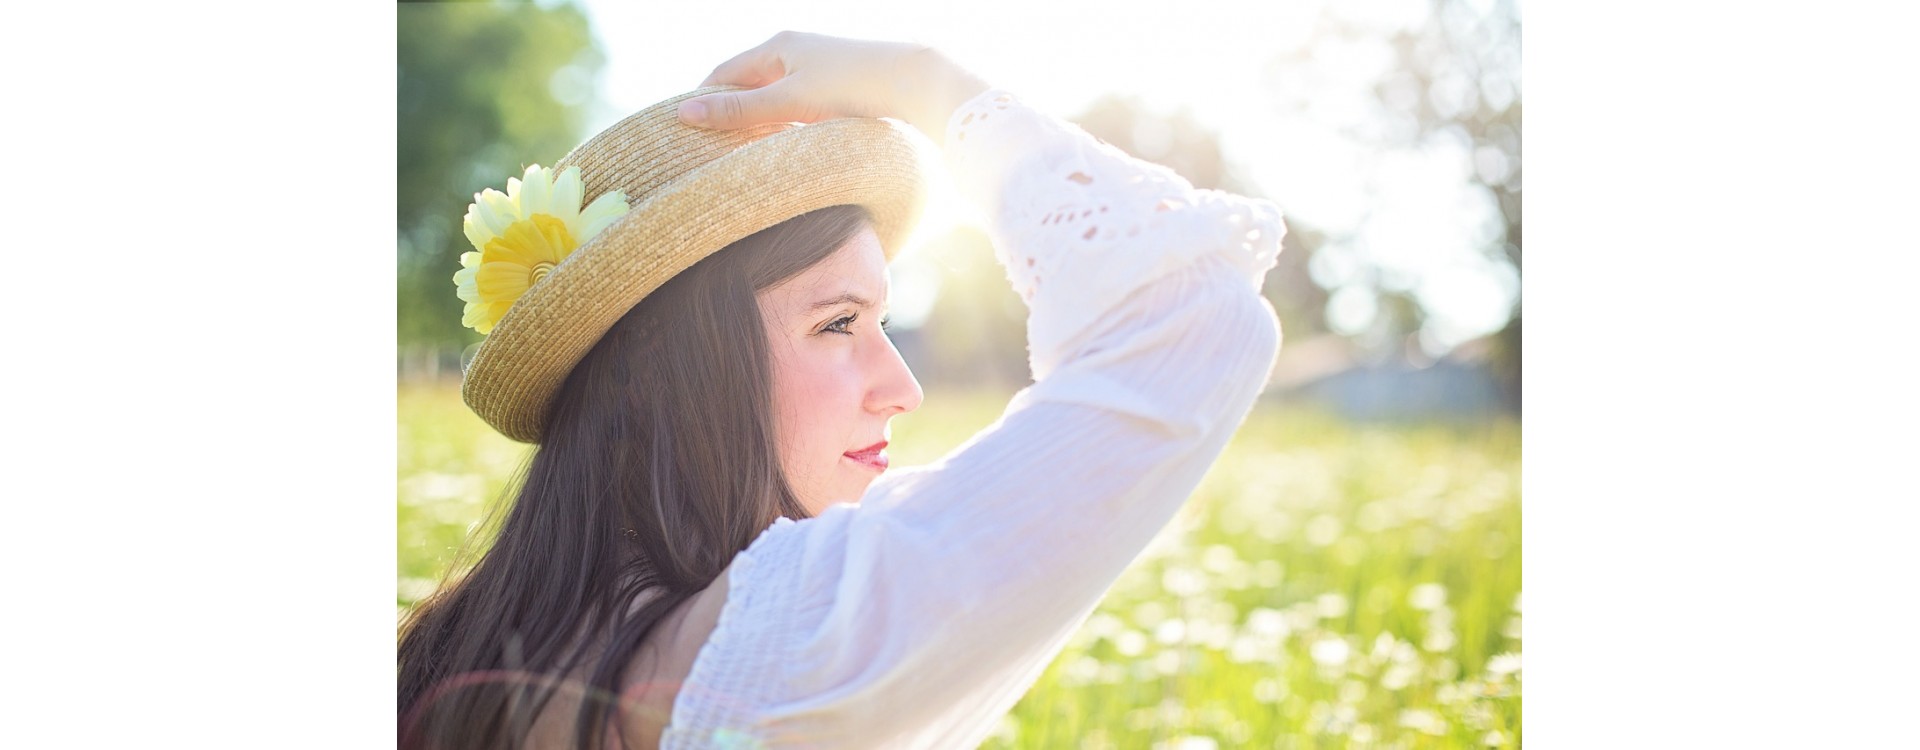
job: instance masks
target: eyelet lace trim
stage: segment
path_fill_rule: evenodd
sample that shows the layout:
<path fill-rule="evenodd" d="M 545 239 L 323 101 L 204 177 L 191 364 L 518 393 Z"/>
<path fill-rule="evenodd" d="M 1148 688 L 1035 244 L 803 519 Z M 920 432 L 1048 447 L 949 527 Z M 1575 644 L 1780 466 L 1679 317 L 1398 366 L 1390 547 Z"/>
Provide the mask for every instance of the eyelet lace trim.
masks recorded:
<path fill-rule="evenodd" d="M 1029 344 L 1035 378 L 1044 377 L 1064 356 L 1073 337 L 1137 289 L 1208 254 L 1224 254 L 1257 287 L 1276 262 L 1286 228 L 1274 203 L 1210 189 L 1199 189 L 1167 167 L 1133 157 L 1076 126 L 1032 110 L 1011 93 L 991 88 L 958 107 L 951 118 L 945 147 L 950 172 L 975 207 L 985 207 L 984 225 L 1012 286 L 1030 308 Z"/>

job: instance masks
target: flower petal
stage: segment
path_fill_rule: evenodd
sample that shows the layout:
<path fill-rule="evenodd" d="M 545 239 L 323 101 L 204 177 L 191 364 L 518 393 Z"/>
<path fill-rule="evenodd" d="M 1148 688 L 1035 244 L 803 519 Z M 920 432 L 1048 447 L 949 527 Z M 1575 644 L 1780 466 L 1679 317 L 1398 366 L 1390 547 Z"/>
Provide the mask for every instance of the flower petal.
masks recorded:
<path fill-rule="evenodd" d="M 511 302 L 495 302 L 482 305 L 484 328 L 479 329 L 481 333 L 490 333 L 507 312 L 511 305 Z"/>
<path fill-rule="evenodd" d="M 563 223 L 552 217 L 543 214 L 512 224 L 503 235 L 489 244 L 483 256 L 483 262 L 514 262 L 530 268 L 540 263 L 557 263 L 568 255 L 576 245 Z"/>
<path fill-rule="evenodd" d="M 496 235 L 504 234 L 510 225 L 522 218 L 513 202 L 504 194 L 490 188 L 477 195 L 481 215 L 488 229 Z"/>
<path fill-rule="evenodd" d="M 541 214 L 530 217 L 540 239 L 538 245 L 533 248 L 536 253 L 542 254 L 541 259 L 557 265 L 568 256 L 577 246 L 564 222 L 551 216 Z"/>
<path fill-rule="evenodd" d="M 490 263 L 503 262 L 521 265 L 530 268 L 541 261 L 541 257 L 524 244 L 515 241 L 512 236 L 502 236 L 489 243 L 487 250 L 483 254 L 481 268 Z"/>
<path fill-rule="evenodd" d="M 498 302 L 492 303 L 481 302 L 468 304 L 463 312 L 462 324 L 473 329 L 482 334 L 488 334 L 504 315 L 511 303 Z"/>
<path fill-rule="evenodd" d="M 521 188 L 519 203 L 523 216 L 530 216 L 537 213 L 552 213 L 550 208 L 552 189 L 552 178 L 549 172 L 536 163 L 527 167 L 524 177 L 520 184 Z"/>
<path fill-rule="evenodd" d="M 583 199 L 583 183 L 579 167 L 573 166 L 564 170 L 555 178 L 553 191 L 550 200 L 551 215 L 560 219 L 577 231 L 580 227 L 577 221 Z M 574 231 L 576 238 L 580 238 L 580 232 Z"/>
<path fill-rule="evenodd" d="M 476 268 L 482 261 L 482 252 L 463 252 L 460 257 L 463 268 Z"/>
<path fill-rule="evenodd" d="M 575 238 L 578 243 L 584 244 L 628 211 L 629 207 L 623 192 L 619 190 L 613 190 L 599 197 L 581 213 L 578 224 L 579 230 Z"/>
<path fill-rule="evenodd" d="M 477 271 L 477 267 L 465 267 L 452 276 L 457 288 L 456 293 L 461 300 L 471 303 L 478 300 L 475 276 Z"/>
<path fill-rule="evenodd" d="M 468 301 L 465 305 L 463 309 L 462 325 L 471 328 L 478 330 L 481 317 L 481 312 L 485 306 L 475 301 Z"/>
<path fill-rule="evenodd" d="M 507 187 L 506 196 L 509 202 L 513 205 L 516 216 L 524 217 L 526 212 L 522 208 L 521 200 L 524 190 L 520 180 L 510 176 L 507 181 Z"/>
<path fill-rule="evenodd" d="M 531 232 L 531 222 L 515 222 L 505 233 L 491 241 L 483 252 L 482 263 L 495 262 L 512 262 L 530 267 L 541 261 L 542 255 L 535 252 L 530 242 L 538 240 L 537 233 Z"/>
<path fill-rule="evenodd" d="M 509 304 L 519 298 L 529 287 L 531 279 L 531 270 L 528 266 L 509 262 L 486 262 L 476 270 L 475 280 L 478 297 L 481 302 L 505 302 Z"/>
<path fill-rule="evenodd" d="M 496 235 L 481 217 L 476 194 L 476 203 L 470 204 L 463 222 L 463 232 L 476 251 L 482 250 Z"/>

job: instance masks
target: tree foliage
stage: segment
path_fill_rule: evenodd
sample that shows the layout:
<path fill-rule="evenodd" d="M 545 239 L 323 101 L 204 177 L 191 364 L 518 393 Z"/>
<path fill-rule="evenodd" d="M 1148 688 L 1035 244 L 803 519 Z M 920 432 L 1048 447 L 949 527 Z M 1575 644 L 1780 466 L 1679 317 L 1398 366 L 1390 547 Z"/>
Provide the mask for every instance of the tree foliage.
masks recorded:
<path fill-rule="evenodd" d="M 1429 0 L 1422 23 L 1385 30 L 1363 4 L 1342 7 L 1351 13 L 1331 12 L 1321 16 L 1311 46 L 1277 57 L 1270 66 L 1275 78 L 1307 68 L 1323 57 L 1341 59 L 1337 53 L 1360 42 L 1380 43 L 1390 57 L 1366 93 L 1367 107 L 1359 122 L 1344 123 L 1343 133 L 1375 151 L 1418 151 L 1438 141 L 1461 143 L 1471 155 L 1470 187 L 1485 191 L 1497 208 L 1504 232 L 1482 250 L 1495 263 L 1510 265 L 1516 277 L 1520 275 L 1522 238 L 1521 189 L 1521 21 L 1518 3 L 1511 0 Z M 1406 278 L 1375 271 L 1367 282 L 1380 302 L 1373 328 L 1361 337 L 1395 350 L 1418 333 L 1430 315 Z M 1516 300 L 1507 325 L 1494 336 L 1493 366 L 1517 407 L 1520 372 L 1521 307 Z M 1280 90 L 1279 97 L 1295 108 L 1309 109 L 1311 92 Z"/>
<path fill-rule="evenodd" d="M 1075 122 L 1093 135 L 1134 156 L 1166 166 L 1200 189 L 1213 189 L 1251 197 L 1262 197 L 1262 189 L 1225 155 L 1217 134 L 1196 121 L 1184 110 L 1168 115 L 1153 113 L 1134 98 L 1107 95 L 1093 103 Z M 1325 331 L 1324 315 L 1327 293 L 1312 283 L 1305 264 L 1320 236 L 1310 228 L 1289 225 L 1276 269 L 1268 275 L 1263 290 L 1278 314 L 1286 337 L 1297 338 Z"/>
<path fill-rule="evenodd" d="M 603 62 L 585 17 L 576 7 L 496 3 L 436 3 L 398 5 L 398 337 L 401 344 L 458 347 L 478 338 L 459 323 L 463 304 L 455 297 L 452 276 L 459 268 L 458 254 L 469 248 L 461 230 L 462 217 L 474 193 L 488 187 L 504 190 L 506 181 L 531 163 L 551 164 L 581 139 L 595 78 Z"/>
<path fill-rule="evenodd" d="M 1520 274 L 1522 265 L 1522 158 L 1521 20 L 1516 0 L 1435 0 L 1428 23 L 1413 32 L 1398 34 L 1391 40 L 1404 70 L 1426 96 L 1394 97 L 1390 80 L 1376 89 L 1384 105 L 1411 116 L 1420 124 L 1414 136 L 1421 139 L 1442 130 L 1456 129 L 1467 134 L 1476 155 L 1473 180 L 1492 194 L 1504 221 L 1505 235 L 1496 251 Z M 1495 335 L 1493 364 L 1514 409 L 1520 405 L 1522 305 L 1516 300 L 1509 323 Z"/>
<path fill-rule="evenodd" d="M 1012 389 L 1029 382 L 1026 330 L 1027 306 L 1008 284 L 1005 269 L 995 262 L 990 240 L 979 228 L 963 227 L 929 241 L 922 251 L 943 276 L 931 313 L 921 328 L 896 334 L 896 339 L 924 385 L 991 385 Z M 1226 158 L 1217 135 L 1183 112 L 1165 114 L 1153 111 L 1137 98 L 1108 93 L 1069 120 L 1097 138 L 1133 156 L 1168 167 L 1197 187 L 1255 196 L 1260 193 Z M 1270 274 L 1265 288 L 1289 336 L 1324 330 L 1321 313 L 1327 295 L 1308 279 L 1303 253 L 1295 245 L 1313 233 L 1290 228 L 1280 262 L 1283 268 Z"/>

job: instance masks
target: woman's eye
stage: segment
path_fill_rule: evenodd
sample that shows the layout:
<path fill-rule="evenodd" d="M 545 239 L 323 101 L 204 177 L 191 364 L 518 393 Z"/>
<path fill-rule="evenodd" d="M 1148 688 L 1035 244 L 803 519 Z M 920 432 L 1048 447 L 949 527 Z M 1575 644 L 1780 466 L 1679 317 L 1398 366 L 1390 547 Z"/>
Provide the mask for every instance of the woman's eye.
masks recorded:
<path fill-rule="evenodd" d="M 857 314 L 853 314 L 836 319 L 823 330 L 849 335 L 853 335 L 851 331 L 846 328 L 859 318 Z M 881 317 L 880 326 L 883 332 L 890 329 L 890 315 Z"/>

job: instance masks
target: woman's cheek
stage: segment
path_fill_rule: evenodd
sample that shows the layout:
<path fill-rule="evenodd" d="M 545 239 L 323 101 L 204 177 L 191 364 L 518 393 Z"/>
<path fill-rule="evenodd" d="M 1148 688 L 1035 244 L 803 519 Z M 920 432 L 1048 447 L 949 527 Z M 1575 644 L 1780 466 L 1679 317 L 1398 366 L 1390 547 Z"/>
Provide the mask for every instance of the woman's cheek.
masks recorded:
<path fill-rule="evenodd" d="M 811 437 L 819 437 L 830 425 L 830 406 L 834 397 L 835 379 L 831 368 L 822 366 L 818 363 L 811 363 L 810 367 L 799 373 L 799 377 L 793 384 L 793 401 L 801 430 L 812 433 Z"/>

